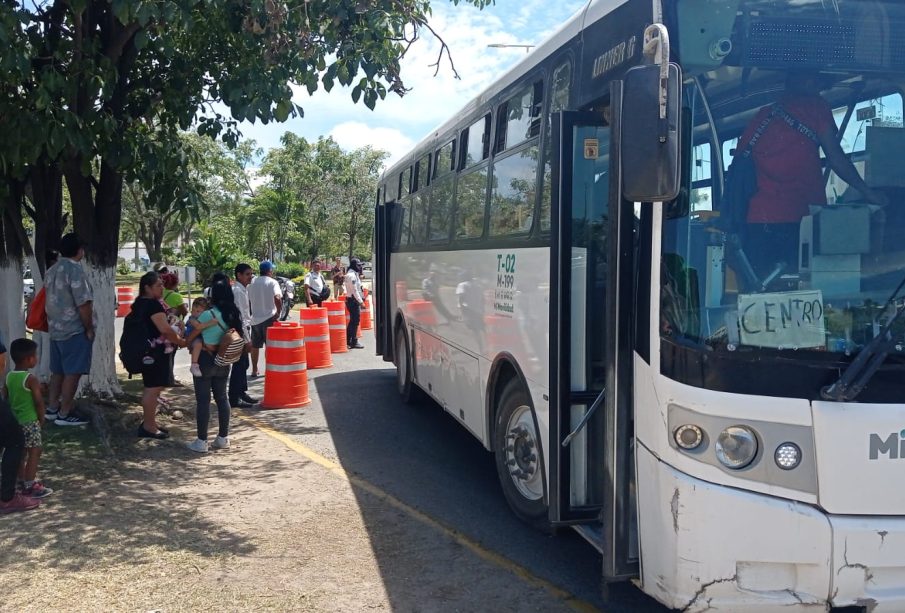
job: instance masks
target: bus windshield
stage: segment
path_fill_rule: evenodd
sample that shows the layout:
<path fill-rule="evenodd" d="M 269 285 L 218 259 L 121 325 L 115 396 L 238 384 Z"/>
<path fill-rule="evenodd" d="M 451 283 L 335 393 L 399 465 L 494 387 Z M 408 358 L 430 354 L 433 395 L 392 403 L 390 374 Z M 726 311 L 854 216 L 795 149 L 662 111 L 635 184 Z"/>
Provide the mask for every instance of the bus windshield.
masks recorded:
<path fill-rule="evenodd" d="M 679 198 L 663 207 L 660 332 L 664 340 L 717 351 L 858 353 L 886 325 L 905 298 L 886 303 L 905 275 L 905 126 L 903 122 L 903 88 L 905 84 L 905 3 L 899 1 L 827 0 L 692 0 L 673 4 L 680 59 L 684 72 L 684 188 Z M 895 341 L 905 340 L 905 327 L 900 320 L 893 331 Z"/>

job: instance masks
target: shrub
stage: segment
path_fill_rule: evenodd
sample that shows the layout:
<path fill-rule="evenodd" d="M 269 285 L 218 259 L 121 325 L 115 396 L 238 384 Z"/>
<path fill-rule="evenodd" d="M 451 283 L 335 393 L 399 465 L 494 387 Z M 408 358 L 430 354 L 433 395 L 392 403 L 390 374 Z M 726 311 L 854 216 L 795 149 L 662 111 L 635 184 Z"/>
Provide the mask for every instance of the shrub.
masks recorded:
<path fill-rule="evenodd" d="M 282 263 L 277 263 L 276 266 L 275 274 L 279 276 L 294 279 L 298 277 L 304 277 L 307 271 L 306 268 L 299 263 L 284 262 Z"/>
<path fill-rule="evenodd" d="M 216 272 L 221 271 L 230 274 L 239 258 L 231 249 L 218 239 L 217 235 L 213 233 L 207 233 L 192 244 L 188 251 L 188 259 L 191 265 L 196 266 L 198 282 L 205 287 L 209 284 L 211 276 Z"/>

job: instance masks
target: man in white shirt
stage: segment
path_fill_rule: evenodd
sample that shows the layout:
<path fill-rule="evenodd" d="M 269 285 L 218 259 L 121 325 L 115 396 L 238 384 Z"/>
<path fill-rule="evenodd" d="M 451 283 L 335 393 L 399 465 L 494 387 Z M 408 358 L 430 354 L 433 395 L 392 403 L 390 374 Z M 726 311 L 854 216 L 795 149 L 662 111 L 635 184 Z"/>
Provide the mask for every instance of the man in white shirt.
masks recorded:
<path fill-rule="evenodd" d="M 312 264 L 312 270 L 304 277 L 304 289 L 306 297 L 306 303 L 310 306 L 320 306 L 323 301 L 329 298 L 330 291 L 326 284 L 321 273 L 321 265 L 320 261 L 316 260 Z"/>
<path fill-rule="evenodd" d="M 357 333 L 360 320 L 360 311 L 364 301 L 361 287 L 360 276 L 362 269 L 362 264 L 358 258 L 352 258 L 344 279 L 344 290 L 346 297 L 346 305 L 349 312 L 350 319 L 347 327 L 347 341 L 350 349 L 365 347 L 357 338 Z"/>
<path fill-rule="evenodd" d="M 235 303 L 239 311 L 243 326 L 242 333 L 247 343 L 251 343 L 251 333 L 252 321 L 249 295 L 247 289 L 253 278 L 253 268 L 246 263 L 240 263 L 234 268 L 235 280 L 232 287 Z M 247 371 L 249 364 L 248 352 L 244 352 L 236 363 L 232 364 L 228 390 L 228 398 L 231 406 L 245 408 L 255 405 L 257 401 L 248 395 Z"/>
<path fill-rule="evenodd" d="M 260 263 L 259 268 L 260 275 L 253 280 L 247 288 L 251 310 L 251 332 L 252 348 L 251 352 L 252 370 L 252 378 L 259 376 L 258 363 L 259 352 L 266 342 L 266 330 L 277 321 L 282 308 L 282 291 L 277 281 L 273 277 L 274 265 L 269 261 L 265 260 Z"/>

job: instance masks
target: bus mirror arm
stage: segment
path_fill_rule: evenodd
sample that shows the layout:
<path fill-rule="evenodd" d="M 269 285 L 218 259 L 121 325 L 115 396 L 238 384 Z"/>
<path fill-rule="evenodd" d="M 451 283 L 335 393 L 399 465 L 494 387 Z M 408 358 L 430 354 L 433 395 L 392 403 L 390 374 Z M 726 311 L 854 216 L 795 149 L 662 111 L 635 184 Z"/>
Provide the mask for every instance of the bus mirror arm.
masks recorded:
<path fill-rule="evenodd" d="M 562 441 L 562 447 L 564 448 L 568 447 L 574 437 L 578 435 L 582 429 L 586 426 L 590 419 L 600 406 L 602 406 L 604 402 L 606 393 L 604 388 L 600 393 L 574 430 Z"/>
<path fill-rule="evenodd" d="M 668 31 L 663 24 L 653 24 L 645 28 L 643 48 L 644 55 L 651 59 L 654 64 L 659 66 L 660 72 L 659 97 L 659 140 L 662 144 L 667 142 L 669 125 L 667 117 L 669 73 L 669 38 Z"/>

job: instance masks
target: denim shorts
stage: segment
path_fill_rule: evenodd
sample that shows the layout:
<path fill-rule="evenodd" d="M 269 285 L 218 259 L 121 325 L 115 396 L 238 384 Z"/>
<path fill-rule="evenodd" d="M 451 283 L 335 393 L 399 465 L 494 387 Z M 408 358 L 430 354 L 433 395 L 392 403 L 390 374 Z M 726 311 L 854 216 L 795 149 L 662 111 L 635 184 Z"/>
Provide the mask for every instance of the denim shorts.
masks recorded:
<path fill-rule="evenodd" d="M 52 374 L 63 375 L 80 375 L 89 374 L 91 365 L 93 342 L 82 332 L 62 341 L 51 340 L 50 370 Z"/>
<path fill-rule="evenodd" d="M 42 432 L 40 423 L 37 421 L 22 424 L 22 428 L 26 448 L 42 448 Z"/>

